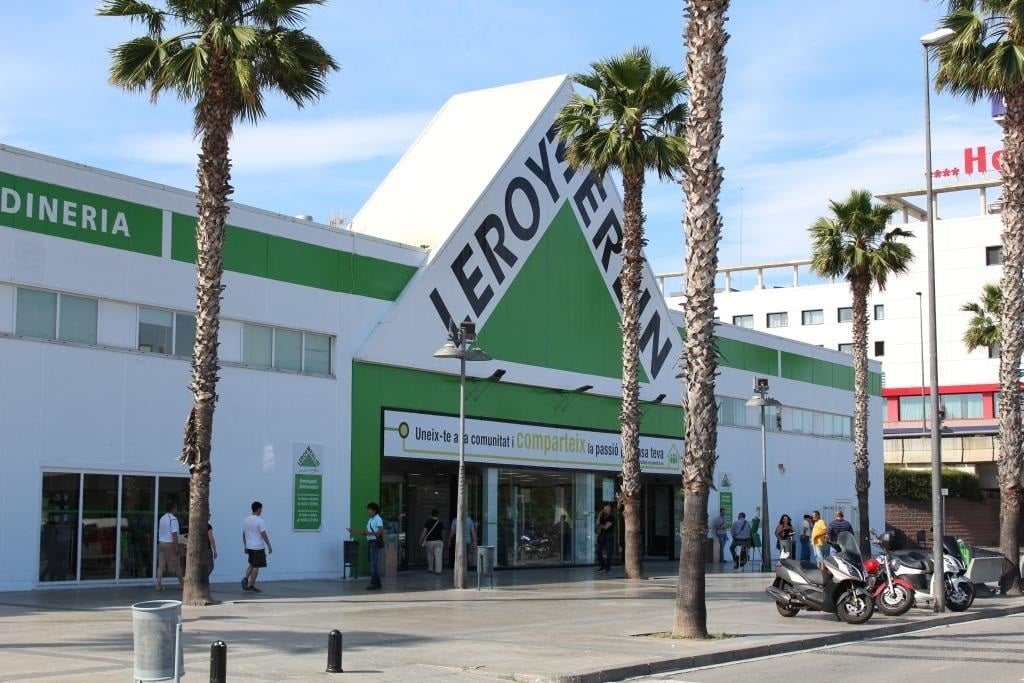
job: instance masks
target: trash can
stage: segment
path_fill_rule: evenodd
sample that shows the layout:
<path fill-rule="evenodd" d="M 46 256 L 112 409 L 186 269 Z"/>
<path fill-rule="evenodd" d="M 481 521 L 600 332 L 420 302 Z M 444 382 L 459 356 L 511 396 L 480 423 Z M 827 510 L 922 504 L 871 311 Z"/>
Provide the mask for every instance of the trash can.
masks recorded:
<path fill-rule="evenodd" d="M 132 606 L 133 628 L 133 681 L 157 681 L 173 679 L 184 674 L 184 663 L 180 644 L 181 602 L 174 600 L 157 600 L 137 603 Z M 175 669 L 175 653 L 177 653 L 177 673 Z"/>
<path fill-rule="evenodd" d="M 358 578 L 359 543 L 354 540 L 343 541 L 343 580 L 349 573 L 352 578 Z"/>
<path fill-rule="evenodd" d="M 711 538 L 705 538 L 703 544 L 703 558 L 705 564 L 711 564 L 715 562 L 715 544 L 716 540 Z"/>
<path fill-rule="evenodd" d="M 495 546 L 477 546 L 477 561 L 478 589 L 480 589 L 483 575 L 488 574 L 490 581 L 490 587 L 494 589 L 494 572 L 497 554 Z"/>

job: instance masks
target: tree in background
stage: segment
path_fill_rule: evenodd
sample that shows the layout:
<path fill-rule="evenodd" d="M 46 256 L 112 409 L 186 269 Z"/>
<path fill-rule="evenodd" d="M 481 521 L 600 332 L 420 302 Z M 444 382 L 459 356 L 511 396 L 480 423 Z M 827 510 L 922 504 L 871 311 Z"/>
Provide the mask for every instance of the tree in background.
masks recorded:
<path fill-rule="evenodd" d="M 852 328 L 855 406 L 853 423 L 855 486 L 858 502 L 859 544 L 864 557 L 870 555 L 869 488 L 869 458 L 867 432 L 868 404 L 868 369 L 867 365 L 868 325 L 867 303 L 873 288 L 884 291 L 890 276 L 905 273 L 914 257 L 911 249 L 902 239 L 913 236 L 909 231 L 888 226 L 896 210 L 891 206 L 873 203 L 871 193 L 866 190 L 853 190 L 845 201 L 830 201 L 831 216 L 818 218 L 809 229 L 812 241 L 812 272 L 822 277 L 847 279 L 850 287 L 853 312 Z"/>
<path fill-rule="evenodd" d="M 131 92 L 147 92 L 154 102 L 167 90 L 194 106 L 194 132 L 201 139 L 197 176 L 197 277 L 196 330 L 192 358 L 191 390 L 194 403 L 187 419 L 181 460 L 190 470 L 189 528 L 183 601 L 190 606 L 211 603 L 207 572 L 211 560 L 207 539 L 213 420 L 219 367 L 218 352 L 225 224 L 229 211 L 231 161 L 229 143 L 236 120 L 256 123 L 265 116 L 264 99 L 266 91 L 277 91 L 300 107 L 326 94 L 326 76 L 339 66 L 320 44 L 302 29 L 309 6 L 324 5 L 324 0 L 166 0 L 161 7 L 137 0 L 106 0 L 97 12 L 102 16 L 125 17 L 144 26 L 146 33 L 111 49 L 110 83 Z"/>
<path fill-rule="evenodd" d="M 1024 0 L 950 0 L 942 25 L 956 32 L 953 40 L 938 49 L 937 88 L 974 102 L 996 96 L 1004 98 L 1002 174 L 1003 178 L 1001 306 L 999 445 L 998 472 L 1000 491 L 1000 551 L 1014 562 L 1019 556 L 1018 528 L 1020 523 L 1023 469 L 1019 368 L 1024 347 L 1024 226 L 1024 63 Z"/>
<path fill-rule="evenodd" d="M 992 347 L 1001 344 L 1001 335 L 1000 318 L 1002 307 L 1002 291 L 998 284 L 984 284 L 980 301 L 964 303 L 959 310 L 973 314 L 963 335 L 963 342 L 969 352 L 981 347 Z"/>
<path fill-rule="evenodd" d="M 679 172 L 686 156 L 682 132 L 687 113 L 685 102 L 686 85 L 682 75 L 656 63 L 647 47 L 635 47 L 621 55 L 592 63 L 590 72 L 573 75 L 573 82 L 591 92 L 584 94 L 574 93 L 555 119 L 560 138 L 566 142 L 566 156 L 571 167 L 591 170 L 601 181 L 610 169 L 621 173 L 623 185 L 622 263 L 619 278 L 622 300 L 622 403 L 620 417 L 622 448 L 622 485 L 619 501 L 622 506 L 625 535 L 625 577 L 642 577 L 642 554 L 640 524 L 640 482 L 639 437 L 640 429 L 639 382 L 640 294 L 644 262 L 642 251 L 644 243 L 643 191 L 646 171 L 655 171 L 660 178 L 671 178 Z"/>
<path fill-rule="evenodd" d="M 722 138 L 722 100 L 726 69 L 725 46 L 729 36 L 724 28 L 730 0 L 684 0 L 685 73 L 690 93 L 690 115 L 686 131 L 687 157 L 683 180 L 685 203 L 686 278 L 684 312 L 686 334 L 683 367 L 685 387 L 685 440 L 682 472 L 683 514 L 679 571 L 673 630 L 674 637 L 708 638 L 703 545 L 707 534 L 707 510 L 717 456 L 717 408 L 714 391 L 718 365 L 715 330 L 715 282 L 722 225 L 718 204 L 724 172 L 717 158 Z"/>

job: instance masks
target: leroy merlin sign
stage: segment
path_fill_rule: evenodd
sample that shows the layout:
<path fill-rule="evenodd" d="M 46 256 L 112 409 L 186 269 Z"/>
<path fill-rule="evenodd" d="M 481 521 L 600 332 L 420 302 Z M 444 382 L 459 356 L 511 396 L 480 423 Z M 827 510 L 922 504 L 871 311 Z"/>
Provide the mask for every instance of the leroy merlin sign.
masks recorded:
<path fill-rule="evenodd" d="M 323 481 L 321 466 L 322 454 L 322 446 L 314 444 L 293 443 L 293 530 L 302 531 L 319 531 L 322 525 Z"/>
<path fill-rule="evenodd" d="M 11 175 L 0 172 L 0 226 L 18 229 L 156 256 L 161 255 L 162 210 L 62 186 Z"/>
<path fill-rule="evenodd" d="M 466 434 L 459 436 L 458 417 L 396 410 L 385 410 L 383 425 L 383 456 L 393 457 L 458 461 L 460 439 L 464 442 L 466 460 L 478 463 L 559 466 L 568 468 L 618 471 L 621 467 L 621 442 L 618 432 L 604 432 L 546 425 L 475 419 L 466 419 Z M 681 439 L 641 435 L 640 440 L 640 462 L 644 472 L 678 472 L 683 443 Z"/>

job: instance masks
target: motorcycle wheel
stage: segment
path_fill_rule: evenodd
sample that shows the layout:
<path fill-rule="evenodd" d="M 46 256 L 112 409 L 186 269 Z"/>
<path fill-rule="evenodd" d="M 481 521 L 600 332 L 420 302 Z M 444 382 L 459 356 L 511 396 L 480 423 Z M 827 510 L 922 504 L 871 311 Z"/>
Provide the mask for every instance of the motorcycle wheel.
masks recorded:
<path fill-rule="evenodd" d="M 782 616 L 788 618 L 796 616 L 799 612 L 801 608 L 795 607 L 786 607 L 781 604 L 776 602 L 776 606 L 778 613 Z"/>
<path fill-rule="evenodd" d="M 973 584 L 968 581 L 961 584 L 961 590 L 953 593 L 947 590 L 947 605 L 951 611 L 960 612 L 967 610 L 973 603 L 975 596 L 975 590 Z M 963 593 L 962 597 L 958 596 L 957 593 Z"/>
<path fill-rule="evenodd" d="M 852 591 L 848 591 L 839 600 L 836 604 L 836 610 L 839 617 L 848 624 L 862 624 L 868 621 L 873 614 L 874 606 L 874 601 L 868 596 L 866 598 Z"/>
<path fill-rule="evenodd" d="M 890 595 L 888 590 L 884 590 L 875 599 L 875 605 L 881 612 L 887 616 L 900 616 L 909 611 L 914 602 L 914 595 L 903 586 L 895 583 L 892 587 L 892 594 Z"/>
<path fill-rule="evenodd" d="M 546 544 L 543 544 L 536 547 L 536 553 L 539 558 L 546 558 L 550 556 L 551 550 L 550 546 Z"/>

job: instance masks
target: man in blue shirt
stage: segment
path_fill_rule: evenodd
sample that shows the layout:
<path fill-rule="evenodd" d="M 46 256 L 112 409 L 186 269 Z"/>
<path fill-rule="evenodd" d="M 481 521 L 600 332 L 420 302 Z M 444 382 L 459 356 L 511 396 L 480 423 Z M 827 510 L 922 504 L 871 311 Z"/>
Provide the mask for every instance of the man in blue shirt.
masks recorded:
<path fill-rule="evenodd" d="M 368 538 L 367 545 L 371 576 L 371 581 L 366 590 L 374 590 L 382 588 L 379 572 L 379 558 L 384 530 L 384 524 L 379 512 L 379 507 L 376 503 L 372 502 L 367 505 L 368 519 L 365 530 L 357 531 L 347 527 L 348 532 L 353 535 L 362 535 Z"/>

